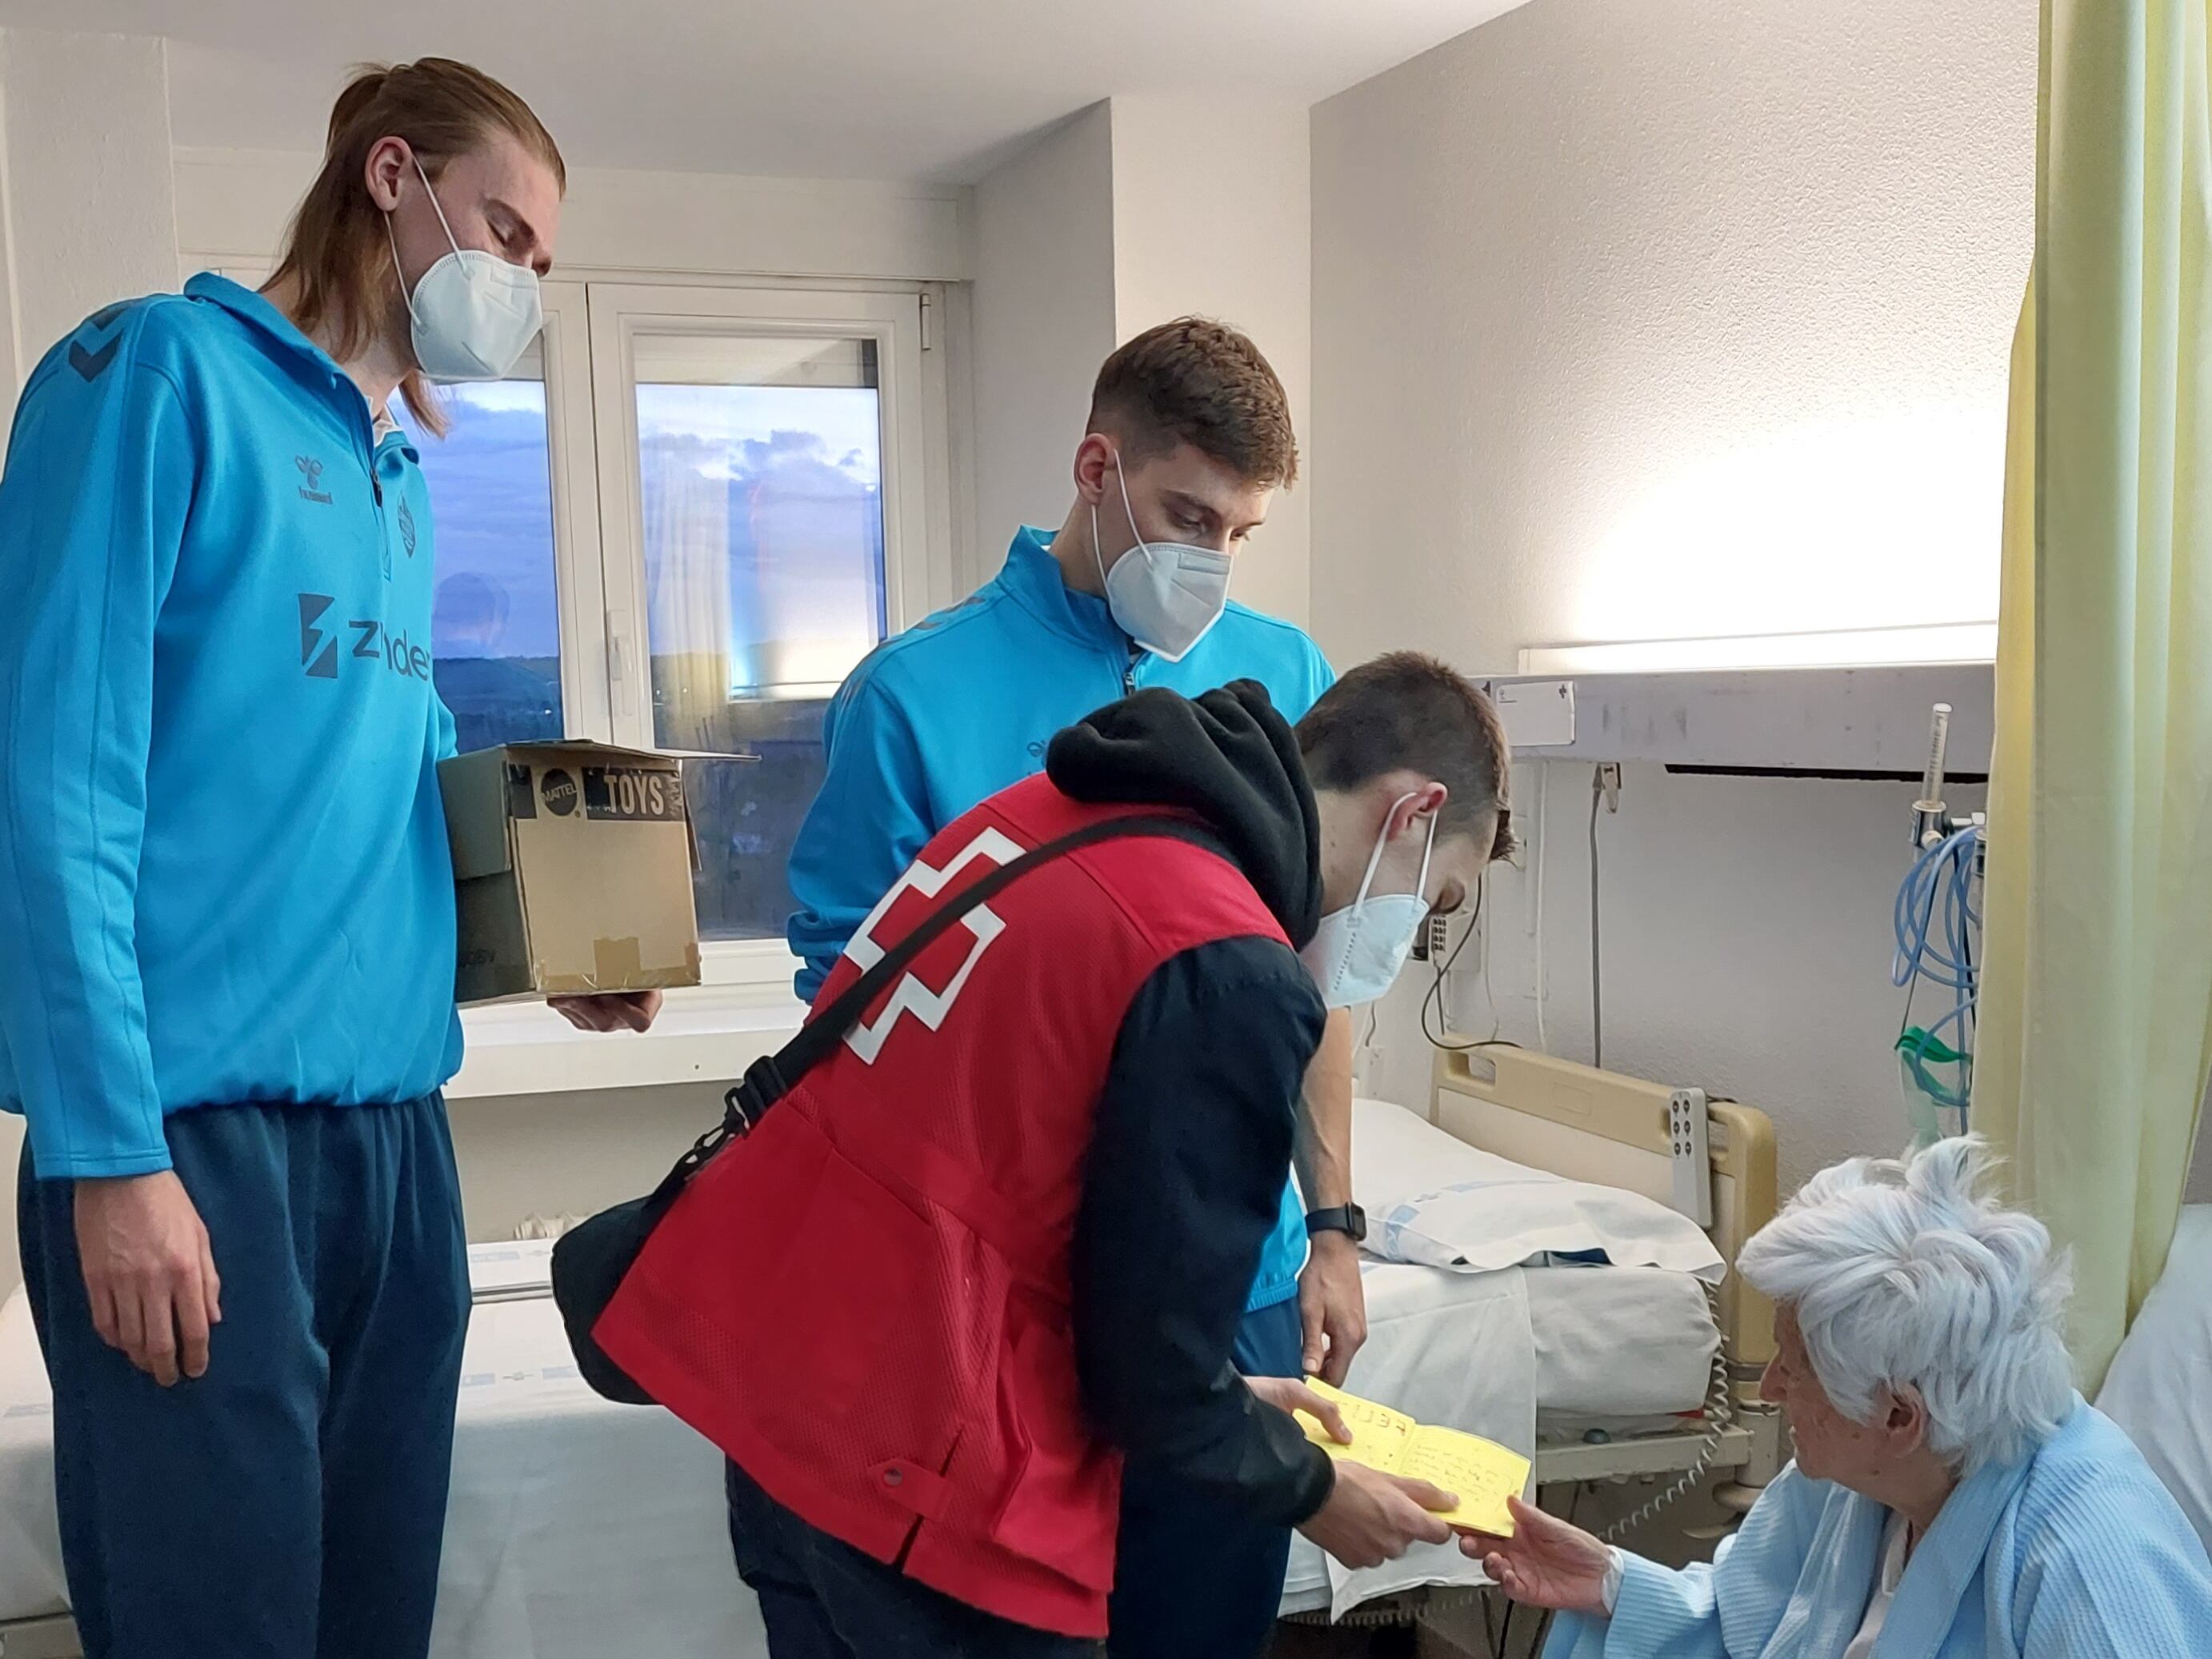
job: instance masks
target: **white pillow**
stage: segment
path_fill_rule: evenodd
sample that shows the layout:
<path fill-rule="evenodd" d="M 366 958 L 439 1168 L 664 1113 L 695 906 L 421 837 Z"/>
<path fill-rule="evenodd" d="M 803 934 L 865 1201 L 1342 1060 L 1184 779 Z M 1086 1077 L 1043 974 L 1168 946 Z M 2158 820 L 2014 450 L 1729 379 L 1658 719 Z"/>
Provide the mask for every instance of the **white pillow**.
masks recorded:
<path fill-rule="evenodd" d="M 1686 1217 L 1638 1193 L 1564 1179 L 1467 1146 L 1401 1106 L 1361 1100 L 1354 1107 L 1352 1171 L 1354 1196 L 1370 1218 L 1367 1253 L 1390 1261 L 1475 1273 L 1567 1261 L 1667 1268 L 1718 1284 L 1725 1275 L 1724 1261 L 1705 1233 Z"/>
<path fill-rule="evenodd" d="M 2110 1367 L 2096 1404 L 2128 1432 L 2212 1551 L 2212 1419 L 2205 1407 L 2212 1398 L 2212 1204 L 2184 1208 L 2165 1267 Z"/>

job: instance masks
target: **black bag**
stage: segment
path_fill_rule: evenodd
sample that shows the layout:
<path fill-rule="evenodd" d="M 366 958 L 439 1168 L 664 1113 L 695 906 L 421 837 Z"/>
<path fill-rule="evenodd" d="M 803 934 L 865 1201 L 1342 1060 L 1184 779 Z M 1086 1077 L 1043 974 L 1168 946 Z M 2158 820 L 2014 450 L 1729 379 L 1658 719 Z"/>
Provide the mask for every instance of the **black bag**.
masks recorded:
<path fill-rule="evenodd" d="M 1220 842 L 1191 819 L 1162 816 L 1133 816 L 1095 822 L 992 870 L 931 914 L 774 1055 L 762 1057 L 726 1095 L 722 1121 L 696 1142 L 651 1194 L 593 1216 L 562 1234 L 555 1243 L 551 1261 L 552 1291 L 581 1375 L 593 1390 L 611 1401 L 635 1404 L 658 1403 L 600 1349 L 591 1333 L 656 1226 L 696 1172 L 730 1142 L 748 1135 L 770 1108 L 829 1055 L 918 956 L 962 917 L 1040 865 L 1079 848 L 1116 839 L 1142 836 L 1182 840 L 1220 852 Z"/>

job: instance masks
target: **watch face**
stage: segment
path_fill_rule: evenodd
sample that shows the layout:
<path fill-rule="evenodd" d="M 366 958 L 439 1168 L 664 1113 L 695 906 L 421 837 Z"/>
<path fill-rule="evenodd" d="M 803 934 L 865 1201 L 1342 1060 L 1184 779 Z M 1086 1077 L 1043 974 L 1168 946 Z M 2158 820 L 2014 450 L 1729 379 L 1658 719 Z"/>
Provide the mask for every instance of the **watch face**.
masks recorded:
<path fill-rule="evenodd" d="M 1368 1233 L 1367 1218 L 1364 1212 L 1358 1205 L 1354 1204 L 1345 1206 L 1345 1212 L 1348 1224 L 1346 1231 L 1355 1242 L 1364 1242 Z"/>

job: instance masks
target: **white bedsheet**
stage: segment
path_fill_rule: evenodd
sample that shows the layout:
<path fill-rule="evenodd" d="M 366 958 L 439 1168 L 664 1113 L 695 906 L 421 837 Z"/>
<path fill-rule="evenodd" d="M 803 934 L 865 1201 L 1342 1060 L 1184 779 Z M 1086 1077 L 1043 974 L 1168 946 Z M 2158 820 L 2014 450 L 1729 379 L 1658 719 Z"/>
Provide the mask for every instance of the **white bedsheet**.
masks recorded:
<path fill-rule="evenodd" d="M 466 1346 L 432 1659 L 607 1659 L 608 1656 L 651 1656 L 653 1659 L 765 1659 L 765 1643 L 754 1601 L 738 1579 L 729 1554 L 720 1458 L 708 1443 L 663 1411 L 615 1406 L 592 1396 L 577 1375 L 552 1303 L 530 1299 L 476 1307 Z M 0 1622 L 59 1613 L 67 1607 L 53 1512 L 50 1396 L 21 1293 L 0 1308 Z"/>
<path fill-rule="evenodd" d="M 578 1376 L 553 1304 L 542 1300 L 484 1304 L 474 1310 L 464 1370 L 432 1659 L 607 1659 L 607 1656 L 650 1655 L 654 1659 L 764 1659 L 767 1649 L 755 1601 L 737 1577 L 728 1543 L 720 1457 L 708 1443 L 663 1410 L 615 1406 L 592 1395 Z"/>
<path fill-rule="evenodd" d="M 2110 1368 L 2097 1404 L 2127 1431 L 2212 1550 L 2212 1205 L 2184 1208 L 2166 1267 Z"/>
<path fill-rule="evenodd" d="M 47 1616 L 68 1610 L 60 1562 L 52 1486 L 51 1399 L 27 1300 L 20 1290 L 0 1305 L 0 1621 Z"/>

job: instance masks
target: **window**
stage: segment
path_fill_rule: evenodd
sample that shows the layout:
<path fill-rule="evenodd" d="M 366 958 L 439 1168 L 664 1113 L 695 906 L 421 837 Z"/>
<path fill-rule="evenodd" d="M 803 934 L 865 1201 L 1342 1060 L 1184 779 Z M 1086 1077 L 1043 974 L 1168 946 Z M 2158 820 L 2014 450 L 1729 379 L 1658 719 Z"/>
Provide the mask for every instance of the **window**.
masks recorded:
<path fill-rule="evenodd" d="M 913 295 L 593 288 L 591 311 L 615 731 L 625 742 L 750 758 L 744 765 L 694 761 L 686 769 L 701 856 L 696 895 L 702 937 L 728 947 L 709 957 L 719 977 L 785 976 L 791 969 L 781 941 L 794 904 L 785 878 L 790 848 L 823 779 L 822 711 L 840 682 L 889 631 L 952 595 L 928 592 L 921 554 L 918 299 Z"/>
<path fill-rule="evenodd" d="M 787 984 L 793 966 L 781 940 L 793 904 L 784 877 L 790 848 L 823 779 L 822 711 L 840 682 L 885 635 L 957 597 L 948 556 L 933 561 L 924 474 L 943 462 L 941 387 L 924 398 L 921 294 L 545 283 L 545 334 L 510 380 L 441 390 L 452 425 L 444 439 L 416 437 L 436 518 L 435 683 L 454 715 L 460 749 L 562 735 L 744 759 L 736 765 L 696 759 L 685 769 L 702 857 L 696 893 L 709 983 Z"/>
<path fill-rule="evenodd" d="M 701 860 L 696 897 L 703 939 L 780 939 L 794 905 L 784 878 L 788 850 L 823 776 L 820 724 L 824 702 L 885 630 L 879 392 L 873 341 L 641 335 L 633 349 L 653 738 L 659 746 L 757 756 L 757 765 L 694 764 L 687 769 Z"/>
<path fill-rule="evenodd" d="M 441 395 L 451 423 L 442 440 L 426 439 L 402 406 L 394 409 L 419 450 L 436 518 L 437 584 L 434 602 L 433 647 L 434 684 L 454 717 L 458 745 L 464 751 L 503 743 L 560 737 L 565 730 L 546 387 L 537 348 L 520 372 L 507 381 L 446 388 Z"/>

